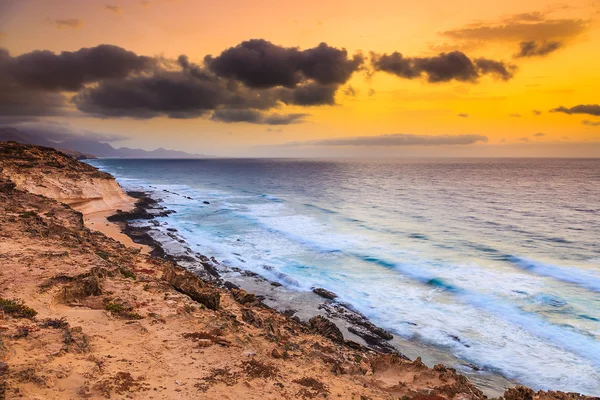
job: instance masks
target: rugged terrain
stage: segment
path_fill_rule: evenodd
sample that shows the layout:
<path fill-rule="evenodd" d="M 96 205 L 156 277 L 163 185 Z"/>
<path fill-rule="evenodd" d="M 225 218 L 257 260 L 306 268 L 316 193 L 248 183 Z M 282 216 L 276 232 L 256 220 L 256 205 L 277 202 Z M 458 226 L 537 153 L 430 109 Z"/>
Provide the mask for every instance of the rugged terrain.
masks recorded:
<path fill-rule="evenodd" d="M 398 354 L 382 354 L 344 339 L 338 329 L 324 317 L 316 317 L 304 323 L 271 310 L 252 294 L 206 282 L 168 260 L 146 254 L 138 248 L 128 246 L 94 229 L 106 230 L 107 221 L 89 219 L 90 214 L 105 214 L 111 210 L 131 208 L 133 200 L 125 195 L 112 177 L 52 149 L 0 142 L 0 399 L 134 398 L 145 399 L 277 399 L 328 398 L 357 399 L 483 399 L 484 395 L 464 377 L 441 365 L 429 369 L 419 359 L 411 361 Z M 506 391 L 505 400 L 584 398 L 578 395 L 555 392 L 535 392 L 522 387 Z"/>

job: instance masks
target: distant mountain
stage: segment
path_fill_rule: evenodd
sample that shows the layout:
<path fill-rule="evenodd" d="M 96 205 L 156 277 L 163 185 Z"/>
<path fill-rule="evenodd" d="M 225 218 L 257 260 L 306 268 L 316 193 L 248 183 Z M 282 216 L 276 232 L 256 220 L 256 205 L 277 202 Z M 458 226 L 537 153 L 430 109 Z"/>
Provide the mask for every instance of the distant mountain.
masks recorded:
<path fill-rule="evenodd" d="M 33 136 L 14 128 L 0 128 L 0 141 L 13 141 L 25 144 L 32 144 L 60 149 L 64 149 L 97 157 L 132 158 L 205 158 L 212 157 L 200 154 L 192 154 L 180 151 L 168 150 L 161 148 L 152 151 L 148 151 L 140 149 L 134 149 L 125 147 L 115 148 L 109 144 L 83 138 L 71 138 L 59 143 L 49 141 L 38 136 Z"/>
<path fill-rule="evenodd" d="M 77 150 L 63 148 L 61 144 L 54 143 L 39 137 L 29 135 L 14 128 L 0 128 L 0 142 L 7 142 L 11 141 L 23 144 L 35 145 L 54 148 L 78 160 L 89 159 L 97 158 L 96 157 L 88 153 L 76 151 Z"/>

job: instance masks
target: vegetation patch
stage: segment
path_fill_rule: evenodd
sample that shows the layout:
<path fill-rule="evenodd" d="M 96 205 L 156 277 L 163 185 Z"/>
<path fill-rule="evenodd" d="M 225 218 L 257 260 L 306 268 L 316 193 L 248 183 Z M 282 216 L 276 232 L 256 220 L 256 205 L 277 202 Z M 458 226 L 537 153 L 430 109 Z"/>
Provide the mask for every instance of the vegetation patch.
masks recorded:
<path fill-rule="evenodd" d="M 239 373 L 234 373 L 228 368 L 214 368 L 208 376 L 201 378 L 199 383 L 195 384 L 194 387 L 203 392 L 205 392 L 213 385 L 221 383 L 226 385 L 231 386 L 235 385 L 238 381 L 239 377 Z"/>
<path fill-rule="evenodd" d="M 127 393 L 132 393 L 149 390 L 149 385 L 145 383 L 143 377 L 135 378 L 128 372 L 118 372 L 113 376 L 97 382 L 93 387 L 93 389 L 102 393 L 105 397 L 110 398 L 111 393 L 114 392 L 119 395 L 123 395 Z"/>
<path fill-rule="evenodd" d="M 272 379 L 277 376 L 278 370 L 275 366 L 268 364 L 253 359 L 251 360 L 242 362 L 242 368 L 248 377 L 252 379 L 260 378 L 265 379 Z"/>
<path fill-rule="evenodd" d="M 107 252 L 101 250 L 97 250 L 99 251 L 96 251 L 96 255 L 97 255 L 104 260 L 108 260 L 111 256 L 111 254 Z"/>
<path fill-rule="evenodd" d="M 137 279 L 135 274 L 131 271 L 129 269 L 123 268 L 119 268 L 119 272 L 126 278 L 135 280 Z"/>
<path fill-rule="evenodd" d="M 27 318 L 31 319 L 37 315 L 37 311 L 25 305 L 23 301 L 19 299 L 8 300 L 6 299 L 0 298 L 0 310 L 4 311 L 4 313 L 10 315 L 15 318 Z"/>

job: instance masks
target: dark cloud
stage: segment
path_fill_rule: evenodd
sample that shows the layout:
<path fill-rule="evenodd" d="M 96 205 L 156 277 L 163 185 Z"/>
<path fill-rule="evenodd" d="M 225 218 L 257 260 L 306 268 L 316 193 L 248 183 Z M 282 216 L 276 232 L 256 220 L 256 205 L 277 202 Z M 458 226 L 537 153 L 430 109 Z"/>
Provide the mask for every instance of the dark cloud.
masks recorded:
<path fill-rule="evenodd" d="M 457 29 L 445 31 L 441 33 L 442 35 L 456 40 L 497 41 L 549 41 L 570 38 L 580 35 L 587 29 L 588 25 L 586 21 L 579 19 L 560 19 L 552 20 L 544 19 L 542 15 L 526 14 L 517 14 L 522 18 L 513 20 L 507 19 L 490 23 L 484 23 L 472 25 Z M 524 20 L 522 17 L 528 15 L 535 19 Z"/>
<path fill-rule="evenodd" d="M 535 116 L 538 116 L 542 114 L 542 112 L 538 110 L 534 110 L 532 111 Z"/>
<path fill-rule="evenodd" d="M 523 116 L 522 115 L 517 113 L 512 113 L 508 115 L 510 116 L 509 117 L 519 118 Z"/>
<path fill-rule="evenodd" d="M 539 42 L 531 40 L 532 41 L 523 41 L 519 44 L 520 46 L 520 51 L 514 56 L 517 58 L 535 57 L 539 57 L 547 55 L 557 50 L 563 46 L 563 45 L 560 41 Z"/>
<path fill-rule="evenodd" d="M 494 75 L 499 78 L 503 80 L 508 80 L 512 78 L 516 70 L 516 66 L 504 63 L 504 62 L 488 59 L 483 58 L 479 58 L 474 61 L 481 74 L 489 74 Z"/>
<path fill-rule="evenodd" d="M 583 123 L 582 124 L 589 126 L 600 126 L 600 121 L 593 121 L 585 120 L 581 122 Z"/>
<path fill-rule="evenodd" d="M 115 5 L 112 5 L 108 4 L 104 6 L 104 9 L 111 12 L 118 14 L 122 13 L 121 12 L 121 8 L 119 6 Z"/>
<path fill-rule="evenodd" d="M 280 86 L 290 88 L 294 88 L 299 84 L 308 80 L 324 85 L 345 83 L 355 71 L 359 69 L 363 62 L 363 58 L 359 54 L 349 58 L 346 50 L 334 48 L 322 43 L 316 47 L 302 51 L 294 47 L 288 48 L 276 45 L 263 39 L 252 39 L 223 51 L 218 57 L 206 56 L 204 60 L 205 66 L 217 76 L 237 80 L 252 88 L 268 88 Z"/>
<path fill-rule="evenodd" d="M 336 146 L 425 146 L 448 145 L 467 145 L 482 142 L 487 142 L 488 138 L 486 136 L 470 134 L 462 135 L 442 135 L 436 136 L 430 135 L 396 134 L 387 134 L 389 135 L 369 136 L 355 137 L 336 139 L 329 139 L 307 142 L 298 142 L 293 145 L 313 145 Z"/>
<path fill-rule="evenodd" d="M 70 18 L 66 19 L 57 19 L 53 21 L 58 29 L 69 28 L 77 29 L 82 27 L 84 23 L 83 22 L 82 20 L 75 18 Z"/>
<path fill-rule="evenodd" d="M 465 113 L 460 113 L 456 115 L 463 118 L 468 118 L 469 116 L 469 114 Z"/>
<path fill-rule="evenodd" d="M 83 48 L 74 52 L 62 52 L 58 54 L 48 51 L 35 51 L 15 57 L 7 57 L 5 73 L 9 73 L 20 84 L 26 88 L 61 91 L 76 91 L 82 88 L 86 83 L 90 83 L 105 79 L 123 78 L 134 72 L 139 72 L 153 68 L 155 60 L 149 57 L 139 56 L 134 53 L 113 45 L 101 45 L 91 48 Z"/>
<path fill-rule="evenodd" d="M 295 105 L 304 106 L 335 105 L 335 93 L 337 89 L 337 85 L 321 85 L 313 83 L 310 83 L 303 86 L 299 86 L 290 90 L 283 89 L 278 92 L 280 96 L 281 101 L 287 104 L 291 104 Z"/>
<path fill-rule="evenodd" d="M 569 108 L 562 106 L 551 110 L 551 112 L 557 112 L 569 114 L 587 114 L 595 116 L 600 116 L 600 105 L 594 104 L 590 104 L 588 105 L 579 105 Z"/>
<path fill-rule="evenodd" d="M 307 106 L 328 105 L 335 104 L 336 85 L 325 86 L 314 83 L 310 83 L 292 88 L 251 89 L 238 82 L 220 78 L 194 64 L 189 63 L 188 57 L 179 57 L 178 62 L 182 67 L 181 71 L 167 70 L 156 71 L 150 75 L 142 75 L 119 80 L 106 80 L 95 86 L 83 89 L 72 100 L 80 111 L 103 117 L 120 117 L 151 118 L 161 116 L 172 118 L 194 118 L 203 116 L 214 110 L 220 110 L 214 120 L 234 119 L 236 115 L 250 120 L 252 115 L 257 115 L 258 110 L 266 110 L 274 108 L 282 104 Z M 282 124 L 286 120 L 268 119 L 260 119 L 255 123 Z M 227 114 L 226 109 L 232 109 L 231 113 Z M 248 111 L 245 115 L 242 110 Z"/>
<path fill-rule="evenodd" d="M 0 48 L 0 115 L 3 119 L 12 118 L 16 121 L 24 119 L 27 120 L 34 116 L 46 116 L 57 115 L 63 113 L 67 105 L 67 101 L 65 97 L 58 93 L 46 92 L 28 88 L 21 86 L 14 78 L 11 73 L 11 65 L 12 59 L 9 54 L 5 49 Z"/>
<path fill-rule="evenodd" d="M 226 102 L 235 101 L 222 97 L 229 94 L 221 87 L 217 81 L 204 81 L 180 72 L 164 72 L 150 76 L 142 76 L 121 80 L 109 80 L 101 82 L 98 86 L 84 89 L 74 96 L 73 101 L 80 111 L 104 117 L 120 117 L 151 118 L 161 116 L 167 116 L 171 118 L 193 118 L 202 116 Z"/>
<path fill-rule="evenodd" d="M 537 133 L 532 136 L 536 137 L 541 137 L 545 136 L 545 133 Z"/>
<path fill-rule="evenodd" d="M 212 120 L 220 121 L 229 123 L 244 122 L 256 124 L 275 125 L 286 125 L 303 122 L 301 120 L 309 115 L 307 114 L 266 114 L 260 111 L 245 109 L 225 109 L 223 110 L 216 110 L 211 117 Z"/>
<path fill-rule="evenodd" d="M 437 56 L 431 57 L 422 57 L 408 58 L 397 52 L 382 55 L 372 54 L 372 63 L 375 70 L 388 72 L 407 79 L 414 79 L 426 74 L 429 82 L 447 82 L 453 80 L 468 82 L 476 82 L 480 75 L 490 74 L 505 80 L 512 78 L 515 67 L 506 64 L 502 62 L 483 58 L 472 60 L 462 52 L 456 51 L 448 53 L 442 53 Z"/>

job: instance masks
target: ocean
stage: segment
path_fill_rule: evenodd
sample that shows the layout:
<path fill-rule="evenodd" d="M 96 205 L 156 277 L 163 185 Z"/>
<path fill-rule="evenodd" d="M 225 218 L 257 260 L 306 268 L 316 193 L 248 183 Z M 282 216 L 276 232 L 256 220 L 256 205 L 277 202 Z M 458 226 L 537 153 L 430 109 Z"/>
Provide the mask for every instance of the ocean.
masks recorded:
<path fill-rule="evenodd" d="M 533 388 L 580 392 L 600 396 L 600 159 L 446 159 L 351 160 L 243 159 L 167 160 L 98 159 L 88 163 L 114 175 L 125 189 L 144 189 L 155 193 L 174 214 L 159 219 L 164 228 L 175 228 L 193 250 L 216 258 L 227 265 L 255 272 L 294 291 L 310 291 L 312 287 L 323 287 L 399 338 L 452 356 L 461 372 L 470 364 L 477 366 L 470 374 L 491 372 Z"/>

